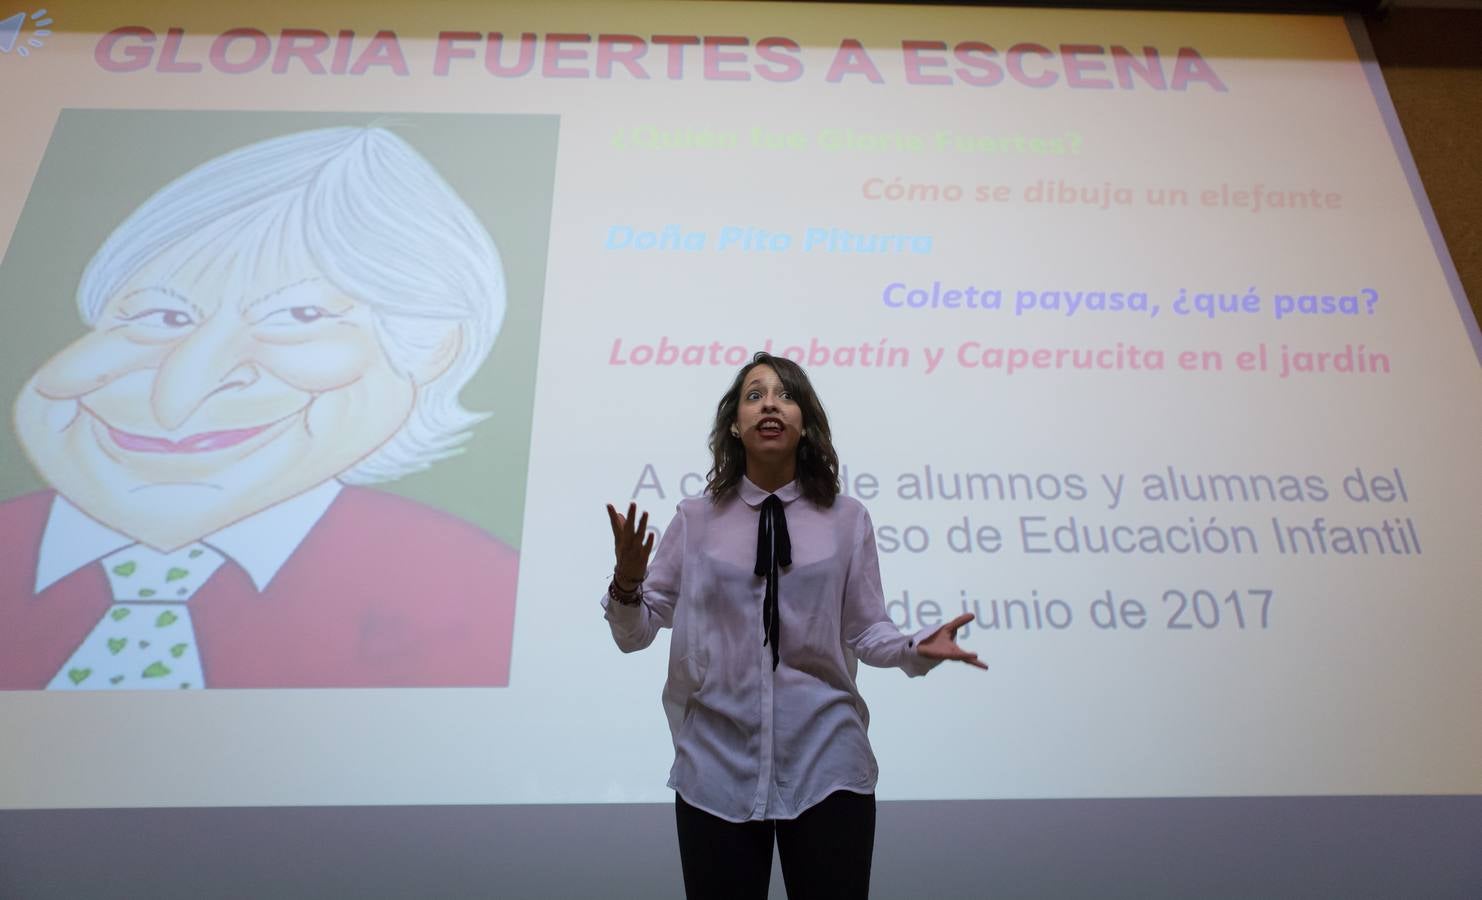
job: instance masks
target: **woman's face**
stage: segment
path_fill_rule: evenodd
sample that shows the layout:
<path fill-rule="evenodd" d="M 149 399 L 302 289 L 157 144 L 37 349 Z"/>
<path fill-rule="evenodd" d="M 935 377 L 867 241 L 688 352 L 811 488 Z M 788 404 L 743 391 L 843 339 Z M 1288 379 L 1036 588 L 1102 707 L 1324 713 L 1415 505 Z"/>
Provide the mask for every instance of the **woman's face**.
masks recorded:
<path fill-rule="evenodd" d="M 372 311 L 339 291 L 316 271 L 294 264 L 260 266 L 255 275 L 242 277 L 226 255 L 171 258 L 169 252 L 141 268 L 106 304 L 91 330 L 42 366 L 23 389 L 16 405 L 16 428 L 32 462 L 51 485 L 90 516 L 123 533 L 165 550 L 180 546 L 339 475 L 391 437 L 406 420 L 415 402 L 415 384 L 395 371 L 376 337 Z"/>
<path fill-rule="evenodd" d="M 773 368 L 766 364 L 758 364 L 743 375 L 735 426 L 744 447 L 749 466 L 755 464 L 770 466 L 794 459 L 805 425 L 801 408 L 794 397 L 790 394 Z"/>

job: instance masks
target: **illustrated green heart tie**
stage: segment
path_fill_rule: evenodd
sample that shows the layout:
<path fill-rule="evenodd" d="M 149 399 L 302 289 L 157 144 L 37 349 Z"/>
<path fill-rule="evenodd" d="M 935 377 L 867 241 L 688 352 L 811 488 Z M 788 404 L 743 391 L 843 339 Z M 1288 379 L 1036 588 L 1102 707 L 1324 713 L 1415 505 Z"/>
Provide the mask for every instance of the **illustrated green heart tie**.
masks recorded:
<path fill-rule="evenodd" d="M 138 544 L 101 559 L 115 601 L 50 682 L 47 689 L 80 690 L 145 689 L 192 689 L 205 687 L 204 674 L 187 602 L 226 560 L 220 553 L 202 544 L 195 544 L 166 554 Z"/>

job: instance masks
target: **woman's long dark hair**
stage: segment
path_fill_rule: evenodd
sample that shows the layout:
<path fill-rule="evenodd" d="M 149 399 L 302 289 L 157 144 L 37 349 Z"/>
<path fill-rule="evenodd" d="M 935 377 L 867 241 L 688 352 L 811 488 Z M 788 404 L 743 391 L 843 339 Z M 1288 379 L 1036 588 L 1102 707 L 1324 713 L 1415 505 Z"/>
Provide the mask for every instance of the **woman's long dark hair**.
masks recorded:
<path fill-rule="evenodd" d="M 796 451 L 796 477 L 804 497 L 821 507 L 830 507 L 840 491 L 838 458 L 832 443 L 830 429 L 825 411 L 805 372 L 796 362 L 759 351 L 737 374 L 733 382 L 719 402 L 709 438 L 713 464 L 707 475 L 706 491 L 714 502 L 719 502 L 734 494 L 745 471 L 745 450 L 740 438 L 732 435 L 730 430 L 737 420 L 741 389 L 748 373 L 758 365 L 769 365 L 802 411 L 803 433 Z"/>

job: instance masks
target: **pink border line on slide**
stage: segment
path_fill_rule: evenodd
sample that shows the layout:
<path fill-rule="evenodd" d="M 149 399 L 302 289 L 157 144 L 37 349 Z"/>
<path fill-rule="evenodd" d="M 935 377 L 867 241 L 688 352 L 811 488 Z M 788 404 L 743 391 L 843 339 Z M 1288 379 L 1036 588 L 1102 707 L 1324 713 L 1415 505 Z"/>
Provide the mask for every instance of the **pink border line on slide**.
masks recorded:
<path fill-rule="evenodd" d="M 1392 146 L 1405 173 L 1415 203 L 1424 222 L 1435 253 L 1451 291 L 1463 324 L 1469 335 L 1480 365 L 1482 362 L 1482 331 L 1471 309 L 1425 191 L 1374 53 L 1371 42 L 1360 14 L 1350 13 L 1345 16 L 1350 35 L 1377 106 L 1391 139 Z"/>

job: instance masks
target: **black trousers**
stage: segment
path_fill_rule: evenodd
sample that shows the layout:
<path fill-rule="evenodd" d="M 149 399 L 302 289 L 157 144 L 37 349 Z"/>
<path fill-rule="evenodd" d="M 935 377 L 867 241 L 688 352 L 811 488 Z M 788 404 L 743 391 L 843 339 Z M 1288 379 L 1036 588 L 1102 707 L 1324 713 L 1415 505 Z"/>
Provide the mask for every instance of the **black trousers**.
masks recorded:
<path fill-rule="evenodd" d="M 770 882 L 774 839 L 780 852 L 783 876 L 789 900 L 812 900 L 816 898 L 865 900 L 868 896 L 876 817 L 875 796 L 838 790 L 794 819 L 733 823 L 696 808 L 676 794 L 676 820 L 685 888 L 689 900 L 720 898 L 746 900 L 766 898 Z"/>

